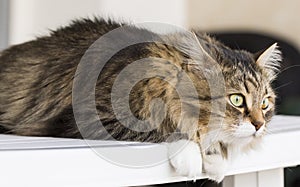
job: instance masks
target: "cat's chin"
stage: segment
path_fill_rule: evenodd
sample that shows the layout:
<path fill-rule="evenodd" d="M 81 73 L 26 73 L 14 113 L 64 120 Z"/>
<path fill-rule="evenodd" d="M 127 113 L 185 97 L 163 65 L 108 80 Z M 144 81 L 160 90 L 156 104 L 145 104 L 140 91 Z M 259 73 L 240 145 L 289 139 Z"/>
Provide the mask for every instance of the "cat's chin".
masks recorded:
<path fill-rule="evenodd" d="M 244 134 L 243 135 L 234 133 L 229 137 L 222 138 L 220 141 L 224 142 L 224 143 L 236 146 L 244 146 L 248 144 L 250 144 L 254 141 L 256 140 L 254 139 L 259 139 L 260 136 L 257 136 L 255 132 L 254 133 Z"/>
<path fill-rule="evenodd" d="M 243 137 L 239 136 L 241 137 L 235 137 L 235 141 L 233 141 L 233 144 L 238 144 L 236 145 L 243 146 L 249 144 L 255 139 L 255 136 L 253 135 L 249 136 L 245 136 Z"/>

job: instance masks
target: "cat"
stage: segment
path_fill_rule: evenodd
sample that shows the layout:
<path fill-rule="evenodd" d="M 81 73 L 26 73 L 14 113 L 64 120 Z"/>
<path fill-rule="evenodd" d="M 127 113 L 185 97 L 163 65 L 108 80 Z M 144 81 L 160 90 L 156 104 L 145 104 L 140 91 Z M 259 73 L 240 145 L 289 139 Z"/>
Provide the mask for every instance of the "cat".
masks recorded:
<path fill-rule="evenodd" d="M 279 70 L 281 55 L 276 43 L 257 55 L 241 50 L 232 50 L 208 35 L 194 30 L 188 33 L 157 34 L 147 29 L 99 18 L 77 20 L 68 26 L 52 31 L 49 36 L 44 36 L 28 42 L 10 47 L 0 53 L 0 132 L 4 134 L 12 134 L 30 136 L 45 136 L 71 138 L 104 139 L 112 139 L 128 141 L 159 142 L 171 141 L 169 148 L 170 155 L 180 147 L 185 145 L 183 150 L 170 158 L 170 162 L 179 174 L 195 177 L 204 170 L 210 179 L 220 182 L 224 177 L 228 163 L 233 159 L 236 152 L 243 151 L 257 145 L 266 132 L 267 124 L 274 114 L 276 97 L 271 85 Z M 116 46 L 121 45 L 122 41 L 133 41 L 137 38 L 150 38 L 149 41 L 133 44 L 118 51 L 104 63 L 100 53 L 108 54 Z M 98 39 L 115 30 L 121 28 L 122 32 L 103 43 L 95 44 Z M 97 64 L 105 63 L 95 84 L 89 82 L 89 75 L 98 71 Z M 92 115 L 93 107 L 89 101 L 94 99 L 98 118 Z M 80 64 L 92 66 L 91 73 L 82 68 Z M 122 103 L 128 101 L 130 114 L 126 113 L 126 106 Z M 123 70 L 130 66 L 134 66 L 122 75 Z M 143 78 L 133 83 L 135 77 Z M 127 90 L 129 95 L 122 95 Z"/>

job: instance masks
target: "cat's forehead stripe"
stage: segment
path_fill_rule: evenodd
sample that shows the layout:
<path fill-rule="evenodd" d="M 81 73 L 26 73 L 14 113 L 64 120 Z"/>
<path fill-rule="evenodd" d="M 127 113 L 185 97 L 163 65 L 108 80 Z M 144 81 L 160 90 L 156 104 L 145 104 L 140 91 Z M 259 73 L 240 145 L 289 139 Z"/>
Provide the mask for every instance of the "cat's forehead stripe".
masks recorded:
<path fill-rule="evenodd" d="M 250 92 L 247 84 L 245 80 L 244 82 L 244 86 L 247 93 L 249 94 Z"/>
<path fill-rule="evenodd" d="M 254 87 L 255 88 L 256 88 L 260 87 L 260 83 L 256 81 L 251 78 L 250 78 L 246 80 L 248 81 L 246 82 L 250 82 Z"/>

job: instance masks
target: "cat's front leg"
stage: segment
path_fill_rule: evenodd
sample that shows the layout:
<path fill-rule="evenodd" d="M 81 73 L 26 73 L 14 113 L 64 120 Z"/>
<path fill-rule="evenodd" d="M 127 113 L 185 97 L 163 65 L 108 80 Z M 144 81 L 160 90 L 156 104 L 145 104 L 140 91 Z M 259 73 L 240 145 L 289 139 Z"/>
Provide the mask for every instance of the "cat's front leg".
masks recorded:
<path fill-rule="evenodd" d="M 196 179 L 196 177 L 201 175 L 202 171 L 202 158 L 200 149 L 199 144 L 193 141 L 185 140 L 178 140 L 180 141 L 173 142 L 169 144 L 168 145 L 168 154 L 171 165 L 173 166 L 176 172 L 180 175 L 187 176 L 187 177 Z"/>
<path fill-rule="evenodd" d="M 211 151 L 205 151 L 205 153 L 203 155 L 203 167 L 204 171 L 208 176 L 208 178 L 215 181 L 219 183 L 220 182 L 224 179 L 225 174 L 227 170 L 228 164 L 228 160 L 220 150 L 212 148 L 215 150 Z"/>
<path fill-rule="evenodd" d="M 210 148 L 210 151 L 205 151 L 202 157 L 199 144 L 193 141 L 185 140 L 178 140 L 180 141 L 170 143 L 168 146 L 168 150 L 169 158 L 171 164 L 174 168 L 176 172 L 181 175 L 190 177 L 195 179 L 196 177 L 201 175 L 203 167 L 205 173 L 208 175 L 208 178 L 217 182 L 221 182 L 224 178 L 228 165 L 228 160 L 224 156 L 224 152 L 223 154 L 219 147 Z"/>

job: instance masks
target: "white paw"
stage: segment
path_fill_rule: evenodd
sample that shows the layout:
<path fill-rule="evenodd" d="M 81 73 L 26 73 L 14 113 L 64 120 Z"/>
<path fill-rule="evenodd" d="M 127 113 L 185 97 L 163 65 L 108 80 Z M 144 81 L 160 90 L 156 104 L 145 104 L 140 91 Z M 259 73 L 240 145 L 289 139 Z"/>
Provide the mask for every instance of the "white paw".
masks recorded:
<path fill-rule="evenodd" d="M 192 141 L 184 140 L 179 140 L 179 141 L 171 143 L 168 146 L 168 152 L 171 165 L 173 166 L 178 174 L 189 177 L 190 178 L 194 178 L 194 179 L 202 173 L 202 158 L 199 146 L 198 144 Z"/>
<path fill-rule="evenodd" d="M 213 154 L 211 155 L 206 155 L 203 163 L 205 172 L 208 176 L 208 178 L 215 181 L 219 183 L 224 179 L 225 173 L 228 166 L 228 161 L 218 154 Z"/>

